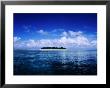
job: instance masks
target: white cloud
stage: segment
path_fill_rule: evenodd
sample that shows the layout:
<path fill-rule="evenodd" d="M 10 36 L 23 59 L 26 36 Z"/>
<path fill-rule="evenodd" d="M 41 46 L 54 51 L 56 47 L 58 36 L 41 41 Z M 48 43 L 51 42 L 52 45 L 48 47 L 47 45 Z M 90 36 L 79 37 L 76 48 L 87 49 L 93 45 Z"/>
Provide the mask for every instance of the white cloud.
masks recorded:
<path fill-rule="evenodd" d="M 72 37 L 81 36 L 82 34 L 82 32 L 81 31 L 75 32 L 70 30 L 69 32 L 68 30 L 69 35 Z"/>
<path fill-rule="evenodd" d="M 21 49 L 25 46 L 25 42 L 20 40 L 22 39 L 19 37 L 14 37 L 14 47 L 17 49 Z"/>
<path fill-rule="evenodd" d="M 86 48 L 84 49 L 89 48 L 96 48 L 97 43 L 95 39 L 92 40 L 87 37 L 85 37 L 81 31 L 76 32 L 70 31 L 66 32 L 62 32 L 63 36 L 60 36 L 60 38 L 52 39 L 42 39 L 38 40 L 30 39 L 29 40 L 16 43 L 15 41 L 15 45 L 14 43 L 15 47 L 18 47 L 22 49 L 23 47 L 27 49 L 34 49 L 44 47 L 63 47 L 61 46 L 68 48 L 77 48 L 75 49 L 80 48 L 78 49 L 82 48 Z M 17 41 L 21 39 L 20 37 L 14 37 L 14 40 Z M 44 33 L 44 32 L 43 30 L 39 30 L 40 33 Z"/>
<path fill-rule="evenodd" d="M 94 46 L 98 45 L 97 44 L 97 42 L 98 41 L 95 40 L 91 41 L 91 44 Z"/>
<path fill-rule="evenodd" d="M 63 36 L 67 37 L 68 35 L 68 33 L 64 31 L 65 32 L 62 32 L 61 36 Z"/>
<path fill-rule="evenodd" d="M 88 39 L 86 37 L 82 36 L 77 36 L 79 37 L 74 38 L 76 42 L 76 44 L 80 46 L 81 45 L 90 45 L 90 43 Z"/>
<path fill-rule="evenodd" d="M 16 42 L 20 40 L 22 38 L 18 37 L 14 37 L 14 42 Z"/>
<path fill-rule="evenodd" d="M 26 46 L 30 48 L 35 47 L 36 47 L 36 43 L 35 40 L 30 39 L 27 43 Z"/>
<path fill-rule="evenodd" d="M 37 32 L 44 35 L 48 34 L 49 33 L 43 30 L 41 30 L 37 31 Z"/>
<path fill-rule="evenodd" d="M 68 32 L 64 31 L 62 32 L 61 36 L 69 37 L 73 37 L 82 36 L 83 34 L 83 32 L 81 31 L 77 31 L 77 32 L 69 30 Z"/>

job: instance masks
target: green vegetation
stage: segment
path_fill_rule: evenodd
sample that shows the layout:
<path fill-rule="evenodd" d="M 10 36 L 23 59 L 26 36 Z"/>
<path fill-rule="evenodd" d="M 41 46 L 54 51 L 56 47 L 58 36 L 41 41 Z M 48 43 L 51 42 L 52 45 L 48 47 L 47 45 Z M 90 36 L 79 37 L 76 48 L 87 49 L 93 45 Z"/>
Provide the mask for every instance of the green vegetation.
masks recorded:
<path fill-rule="evenodd" d="M 67 48 L 59 47 L 43 47 L 40 49 L 65 49 Z"/>

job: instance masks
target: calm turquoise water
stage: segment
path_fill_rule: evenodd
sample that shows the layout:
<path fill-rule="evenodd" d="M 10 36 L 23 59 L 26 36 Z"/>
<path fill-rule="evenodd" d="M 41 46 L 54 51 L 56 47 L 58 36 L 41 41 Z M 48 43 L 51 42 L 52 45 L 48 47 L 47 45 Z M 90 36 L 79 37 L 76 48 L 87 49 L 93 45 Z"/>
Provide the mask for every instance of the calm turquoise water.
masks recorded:
<path fill-rule="evenodd" d="M 14 50 L 14 75 L 97 75 L 97 53 L 95 52 L 98 52 L 94 50 L 84 51 L 48 51 L 32 50 Z"/>

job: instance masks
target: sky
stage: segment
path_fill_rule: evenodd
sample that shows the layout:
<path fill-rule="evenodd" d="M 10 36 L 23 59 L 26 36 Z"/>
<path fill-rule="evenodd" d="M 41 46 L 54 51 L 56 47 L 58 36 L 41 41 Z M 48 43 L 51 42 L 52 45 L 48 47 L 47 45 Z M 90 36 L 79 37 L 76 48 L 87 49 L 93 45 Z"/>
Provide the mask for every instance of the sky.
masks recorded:
<path fill-rule="evenodd" d="M 68 49 L 96 49 L 97 47 L 97 14 L 95 13 L 14 13 L 14 49 L 39 49 L 42 47 L 64 47 Z"/>

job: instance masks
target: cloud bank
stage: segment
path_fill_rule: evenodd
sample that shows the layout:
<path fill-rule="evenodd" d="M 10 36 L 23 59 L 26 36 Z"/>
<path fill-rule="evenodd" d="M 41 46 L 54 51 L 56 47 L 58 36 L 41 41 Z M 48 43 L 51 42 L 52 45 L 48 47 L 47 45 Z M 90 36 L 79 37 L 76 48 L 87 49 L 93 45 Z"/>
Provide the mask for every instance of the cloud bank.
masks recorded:
<path fill-rule="evenodd" d="M 66 47 L 68 49 L 96 49 L 97 43 L 96 39 L 92 39 L 92 40 L 85 36 L 84 37 L 84 33 L 81 31 L 74 31 L 68 30 L 70 31 L 63 31 L 59 36 L 61 37 L 57 38 L 51 39 L 51 35 L 50 38 L 46 39 L 42 39 L 44 38 L 38 40 L 34 39 L 25 40 L 25 41 L 21 38 L 17 36 L 14 37 L 14 49 L 40 49 L 42 47 Z M 38 34 L 49 34 L 43 30 L 40 30 L 36 32 L 40 33 Z"/>

